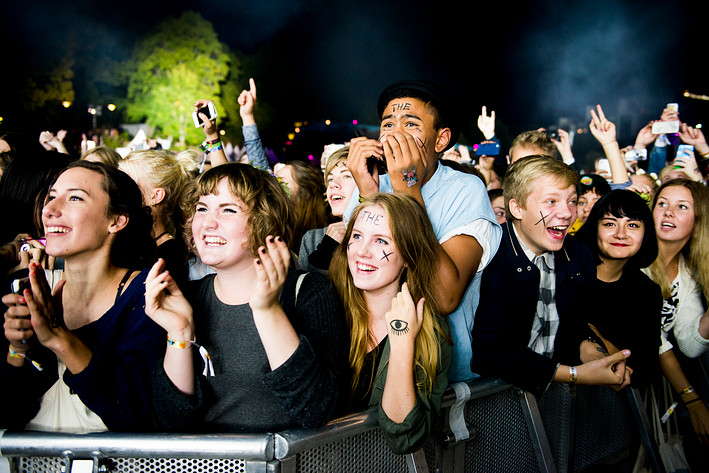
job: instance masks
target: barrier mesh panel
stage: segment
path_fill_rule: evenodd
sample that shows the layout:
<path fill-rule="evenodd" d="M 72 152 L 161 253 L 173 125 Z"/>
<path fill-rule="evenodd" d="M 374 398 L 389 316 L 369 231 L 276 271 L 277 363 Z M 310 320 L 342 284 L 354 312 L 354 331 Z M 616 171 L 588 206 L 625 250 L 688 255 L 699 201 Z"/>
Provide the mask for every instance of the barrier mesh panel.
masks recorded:
<path fill-rule="evenodd" d="M 106 473 L 246 473 L 245 461 L 236 459 L 188 459 L 166 458 L 111 458 L 101 464 L 107 465 Z M 64 459 L 53 457 L 21 457 L 14 460 L 17 469 L 10 470 L 19 473 L 64 473 Z"/>
<path fill-rule="evenodd" d="M 625 392 L 617 393 L 608 387 L 590 386 L 583 386 L 578 390 L 576 416 L 574 462 L 574 471 L 583 471 L 594 465 L 605 464 L 613 464 L 616 471 L 632 471 L 632 469 L 639 444 L 639 434 Z"/>
<path fill-rule="evenodd" d="M 532 446 L 528 429 L 517 392 L 513 390 L 508 390 L 497 394 L 472 400 L 467 403 L 465 414 L 468 425 L 477 430 L 477 437 L 467 442 L 465 450 L 465 472 L 512 472 L 531 473 L 540 471 L 536 455 Z"/>
<path fill-rule="evenodd" d="M 407 473 L 408 471 L 405 457 L 393 454 L 388 447 L 380 429 L 373 429 L 358 435 L 321 446 L 301 453 L 297 455 L 296 466 L 298 472 L 319 473 L 346 472 L 350 473 L 395 472 Z"/>
<path fill-rule="evenodd" d="M 542 396 L 537 399 L 538 406 L 552 454 L 558 471 L 569 471 L 568 459 L 570 443 L 572 439 L 571 425 L 570 421 L 572 413 L 572 399 L 568 385 L 560 383 L 552 383 Z"/>

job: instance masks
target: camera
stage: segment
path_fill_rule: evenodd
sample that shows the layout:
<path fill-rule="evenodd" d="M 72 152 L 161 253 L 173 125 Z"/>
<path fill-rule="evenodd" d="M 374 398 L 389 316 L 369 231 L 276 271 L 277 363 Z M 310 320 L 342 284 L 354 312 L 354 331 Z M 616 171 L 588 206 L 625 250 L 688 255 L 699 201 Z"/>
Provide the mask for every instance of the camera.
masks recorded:
<path fill-rule="evenodd" d="M 205 107 L 200 107 L 197 111 L 193 112 L 193 120 L 196 128 L 203 127 L 204 123 L 199 115 L 201 113 L 205 114 L 208 117 L 209 121 L 213 121 L 218 116 L 216 108 L 213 102 L 209 101 Z"/>
<path fill-rule="evenodd" d="M 11 289 L 12 293 L 20 295 L 24 294 L 24 289 L 31 290 L 31 285 L 28 278 L 19 278 L 21 279 L 16 279 L 12 281 L 11 285 Z"/>
<path fill-rule="evenodd" d="M 625 154 L 625 161 L 627 162 L 647 160 L 647 149 L 630 149 Z"/>

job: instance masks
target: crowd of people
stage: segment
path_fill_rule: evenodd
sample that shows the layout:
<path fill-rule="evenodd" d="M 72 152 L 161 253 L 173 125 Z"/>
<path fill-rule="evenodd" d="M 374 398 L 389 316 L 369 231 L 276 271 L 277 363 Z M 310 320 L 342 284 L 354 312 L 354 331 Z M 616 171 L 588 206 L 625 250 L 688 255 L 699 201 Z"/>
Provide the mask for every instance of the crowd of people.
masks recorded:
<path fill-rule="evenodd" d="M 600 105 L 590 111 L 589 128 L 603 151 L 593 174 L 577 168 L 568 131 L 523 130 L 505 151 L 495 133 L 495 112 L 483 107 L 477 123 L 484 138 L 474 159 L 461 140 L 455 104 L 443 88 L 426 80 L 404 80 L 384 88 L 377 101 L 379 138 L 357 137 L 324 154 L 322 170 L 298 160 L 271 165 L 265 155 L 254 117 L 256 83 L 238 96 L 246 153 L 237 163 L 225 152 L 216 123 L 201 113 L 205 138 L 200 150 L 137 149 L 124 156 L 102 145 L 70 157 L 59 134 L 43 133 L 33 147 L 12 134 L 0 135 L 0 212 L 4 212 L 0 258 L 3 274 L 4 334 L 0 342 L 8 357 L 0 365 L 0 428 L 78 432 L 104 431 L 272 432 L 292 427 L 316 428 L 341 415 L 375 406 L 386 439 L 395 454 L 414 452 L 431 437 L 447 386 L 485 376 L 498 377 L 541 397 L 553 382 L 661 391 L 665 381 L 675 390 L 689 461 L 702 465 L 709 443 L 709 383 L 700 363 L 709 348 L 709 192 L 700 163 L 709 157 L 709 147 L 701 130 L 680 122 L 678 112 L 669 106 L 657 121 L 678 123 L 677 133 L 653 133 L 653 122 L 639 130 L 634 144 L 621 148 L 614 127 Z M 693 153 L 677 154 L 678 144 L 692 145 Z M 198 99 L 195 111 L 208 104 Z"/>

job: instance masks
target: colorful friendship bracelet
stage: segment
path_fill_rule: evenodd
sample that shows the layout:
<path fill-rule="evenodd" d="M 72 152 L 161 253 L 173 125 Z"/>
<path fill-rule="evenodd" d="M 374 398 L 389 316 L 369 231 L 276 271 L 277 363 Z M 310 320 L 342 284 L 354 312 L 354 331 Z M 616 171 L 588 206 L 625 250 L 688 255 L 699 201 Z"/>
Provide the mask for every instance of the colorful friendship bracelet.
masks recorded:
<path fill-rule="evenodd" d="M 33 360 L 28 356 L 25 354 L 16 352 L 15 350 L 10 347 L 8 350 L 8 355 L 12 358 L 19 359 L 23 359 L 30 362 L 38 371 L 43 371 L 43 369 L 41 365 L 37 362 Z"/>
<path fill-rule="evenodd" d="M 196 343 L 196 341 L 189 341 L 175 340 L 167 336 L 167 342 L 169 346 L 179 349 L 185 349 L 189 346 L 193 346 L 198 348 L 199 353 L 202 358 L 205 365 L 202 375 L 206 376 L 215 377 L 214 369 L 211 357 L 206 349 L 202 346 Z"/>
<path fill-rule="evenodd" d="M 696 392 L 695 391 L 694 387 L 690 385 L 682 390 L 681 395 L 683 397 L 694 392 Z"/>

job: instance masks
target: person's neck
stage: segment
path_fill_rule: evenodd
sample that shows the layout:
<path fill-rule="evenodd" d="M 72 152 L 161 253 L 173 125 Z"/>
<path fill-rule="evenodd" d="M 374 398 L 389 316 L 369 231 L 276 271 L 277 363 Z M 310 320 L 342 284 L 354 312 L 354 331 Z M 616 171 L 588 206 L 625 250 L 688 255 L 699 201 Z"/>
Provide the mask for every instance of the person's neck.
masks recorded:
<path fill-rule="evenodd" d="M 434 164 L 429 168 L 427 168 L 425 173 L 421 180 L 421 187 L 422 187 L 429 181 L 430 181 L 433 176 L 437 170 L 438 168 L 438 156 L 434 157 L 430 159 L 434 159 Z"/>
<path fill-rule="evenodd" d="M 622 275 L 624 267 L 627 261 L 625 260 L 619 260 L 605 259 L 601 258 L 601 263 L 597 267 L 597 279 L 604 282 L 608 283 L 617 281 Z"/>
<path fill-rule="evenodd" d="M 257 281 L 256 273 L 252 262 L 246 261 L 240 264 L 227 269 L 216 269 L 216 274 L 214 280 L 214 288 L 217 298 L 223 303 L 229 305 L 239 305 L 248 303 L 252 295 L 256 289 Z"/>
<path fill-rule="evenodd" d="M 670 281 L 674 280 L 678 272 L 680 253 L 686 242 L 665 242 L 660 240 L 658 241 L 659 257 L 661 262 Z"/>
<path fill-rule="evenodd" d="M 374 335 L 376 340 L 375 346 L 386 336 L 387 332 L 385 314 L 391 309 L 392 303 L 398 292 L 398 287 L 392 287 L 374 291 L 366 291 L 364 294 L 369 314 L 369 324 L 370 332 Z"/>
<path fill-rule="evenodd" d="M 84 303 L 98 297 L 109 288 L 114 292 L 117 288 L 119 283 L 113 283 L 125 275 L 126 269 L 114 265 L 107 254 L 104 258 L 97 257 L 87 258 L 66 258 L 64 266 L 64 276 L 66 283 L 63 291 L 65 299 L 77 304 Z"/>

